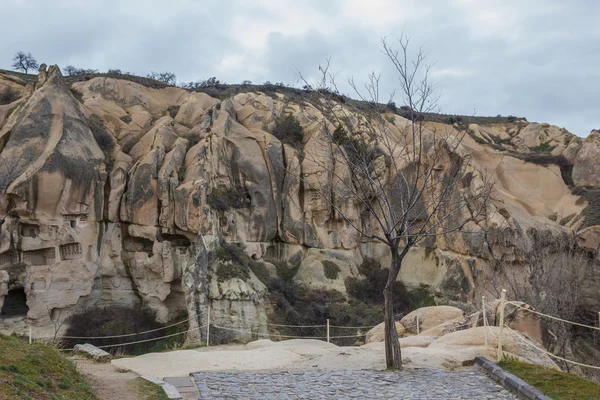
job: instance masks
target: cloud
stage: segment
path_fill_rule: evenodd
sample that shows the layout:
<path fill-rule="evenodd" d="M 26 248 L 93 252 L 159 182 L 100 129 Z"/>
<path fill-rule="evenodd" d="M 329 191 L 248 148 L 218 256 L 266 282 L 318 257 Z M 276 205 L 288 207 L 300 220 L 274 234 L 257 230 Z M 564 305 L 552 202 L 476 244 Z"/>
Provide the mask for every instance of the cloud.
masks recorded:
<path fill-rule="evenodd" d="M 266 81 L 296 84 L 297 70 L 309 77 L 317 77 L 319 64 L 330 56 L 342 90 L 351 92 L 345 78 L 354 76 L 360 83 L 372 69 L 381 72 L 382 92 L 386 95 L 397 87 L 394 70 L 381 52 L 380 37 L 387 36 L 390 40 L 404 32 L 411 35 L 413 48 L 423 45 L 431 61 L 435 61 L 431 77 L 441 88 L 440 104 L 443 112 L 482 115 L 511 114 L 560 125 L 581 136 L 600 126 L 597 104 L 600 91 L 600 25 L 600 3 L 595 0 L 545 0 L 525 2 L 521 0 L 442 0 L 425 2 L 414 0 L 330 0 L 287 1 L 283 0 L 172 0 L 168 2 L 152 0 L 90 0 L 83 2 L 76 0 L 11 0 L 2 5 L 3 22 L 0 27 L 0 66 L 8 67 L 16 50 L 32 52 L 42 62 L 98 69 L 118 68 L 143 75 L 152 70 L 175 72 L 181 82 L 214 76 L 230 83 L 247 79 L 260 83 Z"/>

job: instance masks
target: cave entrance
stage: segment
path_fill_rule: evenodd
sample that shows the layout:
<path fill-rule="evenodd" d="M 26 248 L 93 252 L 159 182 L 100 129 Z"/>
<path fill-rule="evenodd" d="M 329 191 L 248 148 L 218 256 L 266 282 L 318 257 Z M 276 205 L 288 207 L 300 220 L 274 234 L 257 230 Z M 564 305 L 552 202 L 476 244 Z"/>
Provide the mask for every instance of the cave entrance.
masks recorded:
<path fill-rule="evenodd" d="M 26 303 L 27 301 L 27 297 L 23 287 L 16 287 L 9 290 L 7 295 L 4 298 L 4 303 L 2 308 L 0 312 L 0 316 L 5 317 L 26 316 L 29 309 Z"/>

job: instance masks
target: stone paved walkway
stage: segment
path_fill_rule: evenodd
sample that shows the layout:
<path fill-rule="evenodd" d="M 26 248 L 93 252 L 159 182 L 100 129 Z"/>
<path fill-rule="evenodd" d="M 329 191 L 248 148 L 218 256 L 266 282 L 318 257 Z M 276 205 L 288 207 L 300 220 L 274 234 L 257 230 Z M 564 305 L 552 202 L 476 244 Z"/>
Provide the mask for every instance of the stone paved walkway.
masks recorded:
<path fill-rule="evenodd" d="M 200 393 L 200 399 L 377 399 L 467 399 L 471 400 L 488 399 L 517 399 L 486 376 L 482 370 L 474 369 L 450 372 L 445 370 L 427 369 L 412 369 L 399 372 L 389 372 L 366 370 L 324 371 L 287 371 L 201 372 L 192 374 Z"/>

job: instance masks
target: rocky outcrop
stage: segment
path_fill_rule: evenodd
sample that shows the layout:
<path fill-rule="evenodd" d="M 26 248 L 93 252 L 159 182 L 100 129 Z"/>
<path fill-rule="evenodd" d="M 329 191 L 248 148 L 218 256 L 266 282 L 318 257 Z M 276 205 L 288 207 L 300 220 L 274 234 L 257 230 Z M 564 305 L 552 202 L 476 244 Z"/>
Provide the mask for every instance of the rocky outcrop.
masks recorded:
<path fill-rule="evenodd" d="M 600 160 L 600 130 L 593 130 L 588 137 L 583 143 L 574 160 L 573 173 L 573 181 L 577 186 L 588 187 L 596 187 L 600 186 L 600 164 L 598 160 Z"/>
<path fill-rule="evenodd" d="M 408 332 L 417 333 L 417 322 L 419 325 L 419 331 L 425 331 L 435 327 L 443 323 L 451 321 L 462 320 L 464 316 L 463 311 L 455 307 L 449 306 L 432 306 L 430 307 L 424 307 L 413 311 L 402 318 L 400 322 Z"/>
<path fill-rule="evenodd" d="M 267 288 L 251 271 L 240 277 L 220 274 L 215 254 L 222 240 L 244 244 L 246 253 L 275 277 L 274 262 L 296 267 L 295 282 L 313 289 L 334 289 L 346 295 L 346 279 L 362 277 L 358 268 L 365 258 L 377 259 L 386 268 L 392 258 L 386 246 L 364 238 L 348 224 L 365 225 L 364 205 L 350 193 L 354 178 L 340 154 L 327 146 L 322 126 L 331 123 L 314 105 L 283 94 L 241 93 L 223 100 L 173 87 L 157 89 L 124 80 L 100 77 L 67 85 L 56 66 L 41 69 L 37 84 L 28 89 L 17 83 L 22 98 L 11 104 L 11 115 L 0 107 L 0 175 L 0 273 L 20 268 L 0 289 L 0 302 L 12 290 L 25 291 L 27 321 L 40 328 L 90 305 L 143 304 L 152 308 L 160 321 L 166 321 L 185 311 L 201 326 L 211 305 L 211 319 L 221 326 L 265 331 Z M 496 190 L 484 217 L 467 225 L 463 231 L 429 240 L 409 251 L 399 277 L 411 289 L 425 285 L 439 300 L 468 306 L 485 291 L 483 283 L 499 275 L 498 264 L 516 268 L 526 262 L 526 253 L 564 237 L 569 231 L 545 218 L 560 211 L 560 218 L 573 214 L 574 224 L 585 206 L 563 181 L 558 167 L 533 164 L 482 146 L 481 141 L 528 152 L 541 145 L 574 162 L 573 177 L 577 184 L 594 185 L 596 133 L 583 143 L 557 127 L 520 121 L 512 124 L 468 127 L 471 134 L 451 156 L 474 161 L 465 176 L 463 191 L 477 190 L 486 174 L 495 174 Z M 302 143 L 290 144 L 270 134 L 278 117 L 292 114 L 302 128 Z M 397 115 L 385 128 L 397 136 L 410 122 Z M 421 330 L 434 329 L 449 319 L 423 315 Z M 373 164 L 388 178 L 389 173 L 381 159 Z M 441 177 L 450 167 L 449 155 L 446 163 L 436 167 Z M 361 115 L 352 116 L 346 123 L 361 125 Z M 427 130 L 425 145 L 430 146 L 436 135 Z M 581 236 L 587 250 L 591 239 Z"/>

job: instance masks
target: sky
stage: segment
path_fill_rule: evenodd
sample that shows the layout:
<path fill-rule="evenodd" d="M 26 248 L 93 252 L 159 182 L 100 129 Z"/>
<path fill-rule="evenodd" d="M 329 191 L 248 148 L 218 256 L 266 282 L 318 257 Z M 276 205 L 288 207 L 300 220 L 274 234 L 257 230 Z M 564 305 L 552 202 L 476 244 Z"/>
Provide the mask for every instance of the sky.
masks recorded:
<path fill-rule="evenodd" d="M 402 33 L 410 36 L 412 55 L 422 46 L 432 67 L 430 78 L 439 90 L 439 105 L 442 113 L 485 116 L 514 115 L 533 121 L 552 123 L 584 137 L 593 129 L 600 129 L 600 0 L 293 0 L 84 0 L 0 0 L 2 19 L 0 26 L 0 68 L 9 68 L 14 54 L 20 50 L 32 53 L 41 63 L 105 70 L 115 68 L 141 75 L 154 71 L 172 71 L 179 82 L 206 79 L 213 76 L 229 84 L 249 80 L 254 83 L 277 82 L 299 86 L 298 71 L 309 79 L 318 79 L 319 65 L 329 58 L 341 91 L 355 97 L 346 81 L 352 76 L 358 83 L 364 82 L 371 71 L 381 74 L 380 87 L 385 100 L 396 89 L 396 104 L 403 103 L 394 69 L 381 50 L 381 40 L 384 36 L 393 45 Z"/>

